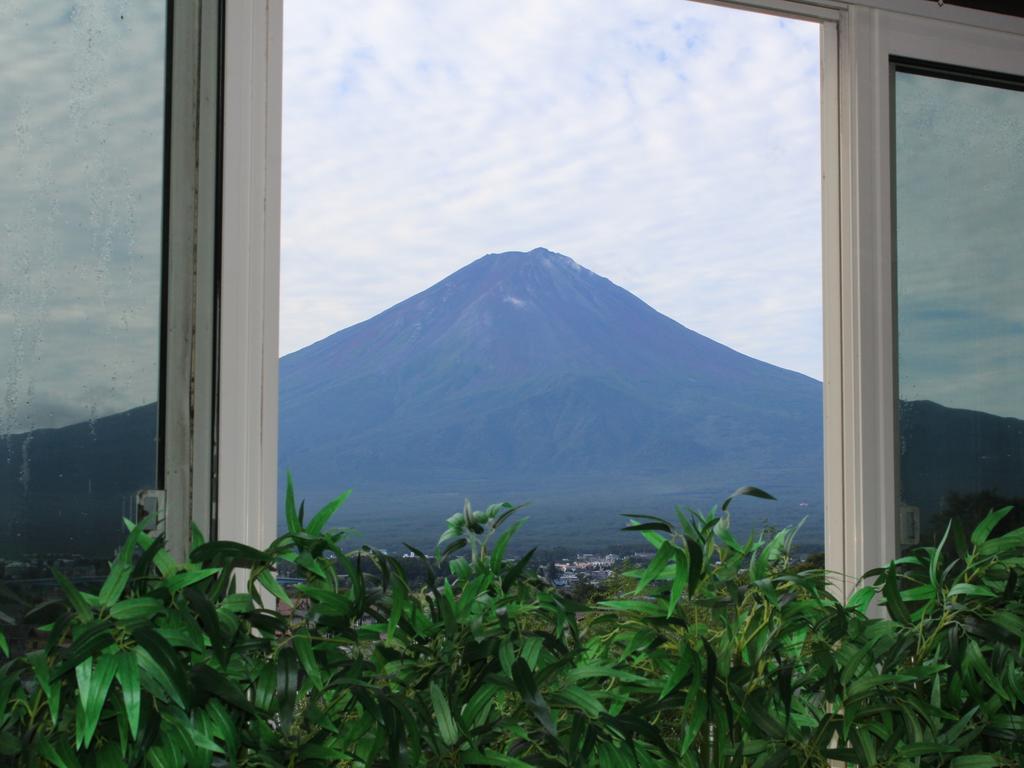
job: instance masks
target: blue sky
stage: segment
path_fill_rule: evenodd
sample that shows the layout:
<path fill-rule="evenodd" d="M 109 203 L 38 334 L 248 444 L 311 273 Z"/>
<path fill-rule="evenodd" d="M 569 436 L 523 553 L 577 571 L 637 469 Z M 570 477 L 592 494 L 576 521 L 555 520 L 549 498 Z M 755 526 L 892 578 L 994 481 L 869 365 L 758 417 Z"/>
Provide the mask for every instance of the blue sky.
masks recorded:
<path fill-rule="evenodd" d="M 404 1 L 292 0 L 285 4 L 281 352 L 289 352 L 386 309 L 487 252 L 551 247 L 621 285 L 684 325 L 761 359 L 821 378 L 819 47 L 817 25 L 678 0 L 632 2 L 583 0 L 500 2 L 489 0 Z"/>

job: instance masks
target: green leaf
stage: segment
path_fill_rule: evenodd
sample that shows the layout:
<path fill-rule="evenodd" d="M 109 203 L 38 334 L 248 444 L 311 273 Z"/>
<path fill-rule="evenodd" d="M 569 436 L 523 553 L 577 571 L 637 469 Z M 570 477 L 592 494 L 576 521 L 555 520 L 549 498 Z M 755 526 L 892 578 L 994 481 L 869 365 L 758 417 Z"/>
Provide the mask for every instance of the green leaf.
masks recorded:
<path fill-rule="evenodd" d="M 516 583 L 527 565 L 535 554 L 537 548 L 533 547 L 510 567 L 502 577 L 502 588 L 506 590 L 512 585 Z"/>
<path fill-rule="evenodd" d="M 998 597 L 995 593 L 986 587 L 980 585 L 964 583 L 957 583 L 948 593 L 950 597 L 960 595 L 964 595 L 980 597 Z"/>
<path fill-rule="evenodd" d="M 7 732 L 0 731 L 0 756 L 5 757 L 12 758 L 22 752 L 22 746 L 21 741 L 12 734 Z M 9 764 L 15 764 L 12 760 Z"/>
<path fill-rule="evenodd" d="M 41 740 L 36 743 L 40 754 L 46 758 L 50 763 L 58 768 L 77 768 L 80 764 L 77 760 L 67 744 L 63 742 L 58 743 L 56 747 L 45 740 Z"/>
<path fill-rule="evenodd" d="M 599 607 L 610 609 L 617 612 L 635 612 L 651 616 L 659 616 L 664 613 L 664 609 L 657 604 L 646 600 L 607 600 L 598 602 Z"/>
<path fill-rule="evenodd" d="M 995 612 L 989 616 L 990 621 L 1010 632 L 1020 639 L 1024 639 L 1024 619 L 1010 611 L 1001 610 Z"/>
<path fill-rule="evenodd" d="M 313 536 L 320 534 L 324 527 L 333 515 L 344 503 L 352 492 L 349 489 L 327 504 L 315 515 L 306 528 L 307 532 Z"/>
<path fill-rule="evenodd" d="M 1013 509 L 1009 505 L 999 509 L 990 511 L 986 516 L 975 528 L 972 532 L 970 538 L 972 544 L 977 547 L 985 543 L 992 532 L 999 523 Z"/>
<path fill-rule="evenodd" d="M 697 541 L 687 537 L 686 541 L 688 554 L 688 591 L 692 599 L 696 592 L 697 588 L 701 579 L 703 566 L 703 550 Z"/>
<path fill-rule="evenodd" d="M 273 572 L 265 568 L 261 568 L 255 572 L 256 574 L 255 579 L 262 585 L 276 598 L 288 606 L 292 606 L 292 602 L 284 589 L 277 580 Z"/>
<path fill-rule="evenodd" d="M 108 607 L 119 600 L 131 576 L 132 568 L 130 564 L 119 560 L 114 563 L 108 576 L 105 580 L 99 592 L 99 601 L 102 606 Z"/>
<path fill-rule="evenodd" d="M 93 612 L 79 590 L 73 586 L 65 576 L 55 569 L 51 569 L 57 582 L 67 597 L 71 606 L 82 620 L 89 622 L 93 620 Z"/>
<path fill-rule="evenodd" d="M 683 567 L 684 562 L 688 563 L 689 559 L 684 551 L 672 545 L 676 555 L 675 564 L 675 568 L 666 615 L 666 619 L 671 618 L 682 596 L 683 590 L 687 583 L 688 575 L 688 568 Z"/>
<path fill-rule="evenodd" d="M 61 689 L 61 685 L 51 686 L 51 672 L 45 650 L 38 650 L 25 654 L 24 659 L 30 663 L 36 681 L 46 697 L 49 705 L 52 723 L 56 725 L 59 713 L 59 704 Z"/>
<path fill-rule="evenodd" d="M 640 578 L 634 591 L 635 593 L 639 593 L 654 579 L 660 577 L 667 564 L 674 553 L 674 548 L 670 542 L 666 541 L 659 548 Z"/>
<path fill-rule="evenodd" d="M 722 512 L 727 511 L 732 501 L 741 496 L 747 496 L 769 500 L 776 500 L 775 497 L 765 491 L 753 486 L 744 486 L 733 492 L 721 505 Z"/>
<path fill-rule="evenodd" d="M 494 766 L 498 768 L 533 768 L 533 764 L 522 761 L 514 757 L 502 754 L 491 749 L 487 749 L 482 753 L 474 749 L 470 749 L 462 754 L 465 760 L 464 765 Z"/>
<path fill-rule="evenodd" d="M 855 750 L 860 760 L 860 764 L 866 766 L 874 766 L 878 764 L 876 754 L 875 741 L 873 736 L 867 728 L 854 727 L 850 735 L 850 739 Z"/>
<path fill-rule="evenodd" d="M 196 523 L 192 522 L 190 525 L 191 537 L 191 542 L 192 548 L 203 545 L 206 541 L 202 531 Z"/>
<path fill-rule="evenodd" d="M 137 660 L 141 669 L 145 670 L 156 678 L 163 686 L 178 706 L 184 708 L 187 696 L 186 677 L 181 661 L 176 652 L 160 634 L 146 625 L 132 629 L 132 635 L 138 644 L 137 652 Z"/>
<path fill-rule="evenodd" d="M 190 678 L 197 688 L 218 697 L 238 710 L 255 715 L 255 711 L 238 686 L 222 673 L 204 664 L 197 664 L 190 668 Z"/>
<path fill-rule="evenodd" d="M 689 653 L 683 654 L 673 669 L 672 673 L 667 677 L 659 693 L 658 699 L 662 700 L 671 693 L 687 674 L 690 670 L 691 666 L 691 661 Z"/>
<path fill-rule="evenodd" d="M 655 531 L 659 531 L 671 533 L 673 528 L 666 522 L 645 522 L 643 523 L 637 523 L 629 525 L 621 529 L 623 531 L 632 532 Z"/>
<path fill-rule="evenodd" d="M 301 529 L 301 524 L 296 511 L 293 483 L 293 479 L 290 470 L 287 474 L 285 506 L 285 512 L 288 532 L 293 534 L 298 533 Z"/>
<path fill-rule="evenodd" d="M 300 663 L 314 686 L 318 690 L 323 690 L 324 686 L 323 676 L 317 663 L 313 649 L 311 639 L 307 633 L 300 633 L 293 636 L 293 643 Z"/>
<path fill-rule="evenodd" d="M 970 640 L 967 644 L 964 659 L 967 666 L 975 671 L 985 682 L 991 689 L 1004 699 L 1009 699 L 1009 698 L 990 667 L 986 661 L 978 645 L 974 640 Z"/>
<path fill-rule="evenodd" d="M 544 729 L 556 739 L 558 735 L 556 726 L 552 718 L 549 707 L 538 689 L 533 673 L 524 659 L 518 658 L 512 666 L 512 674 L 514 683 L 528 709 L 532 712 Z"/>
<path fill-rule="evenodd" d="M 904 601 L 914 602 L 932 600 L 935 596 L 935 587 L 931 584 L 926 584 L 901 591 L 901 596 Z"/>
<path fill-rule="evenodd" d="M 552 696 L 553 701 L 571 706 L 581 710 L 592 718 L 596 718 L 605 712 L 605 708 L 595 695 L 577 686 L 570 686 L 559 691 Z"/>
<path fill-rule="evenodd" d="M 860 588 L 851 595 L 847 602 L 847 605 L 861 613 L 866 613 L 872 601 L 877 593 L 875 588 L 870 586 L 866 586 Z"/>
<path fill-rule="evenodd" d="M 933 550 L 929 559 L 929 575 L 930 583 L 937 592 L 940 587 L 938 572 L 939 564 L 945 544 L 951 532 L 952 522 L 947 527 L 940 542 L 937 547 Z"/>
<path fill-rule="evenodd" d="M 299 685 L 298 676 L 298 661 L 296 651 L 292 648 L 284 648 L 278 655 L 276 673 L 277 681 L 276 690 L 282 724 L 285 729 L 290 728 L 295 712 L 296 697 Z"/>
<path fill-rule="evenodd" d="M 448 702 L 437 682 L 431 681 L 429 686 L 430 696 L 442 740 L 449 747 L 453 746 L 459 739 L 459 734 L 457 726 L 452 716 Z"/>
<path fill-rule="evenodd" d="M 151 561 L 164 577 L 170 576 L 178 570 L 179 566 L 164 548 L 163 534 L 154 539 L 144 532 L 137 523 L 125 519 L 125 524 L 131 533 L 137 535 L 138 542 L 145 552 L 136 564 L 133 572 L 137 575 L 143 575 Z"/>
<path fill-rule="evenodd" d="M 75 714 L 75 750 L 80 750 L 85 740 L 86 718 L 85 705 L 91 695 L 93 664 L 93 660 L 90 656 L 75 667 L 75 674 L 78 692 L 78 696 Z"/>
<path fill-rule="evenodd" d="M 277 680 L 277 673 L 275 667 L 270 664 L 265 664 L 258 672 L 254 689 L 254 703 L 257 709 L 263 711 L 269 711 L 273 704 Z"/>
<path fill-rule="evenodd" d="M 138 733 L 141 701 L 138 662 L 134 654 L 122 652 L 118 655 L 116 678 L 121 687 L 124 705 L 132 739 L 137 739 Z"/>
<path fill-rule="evenodd" d="M 404 608 L 407 602 L 407 588 L 404 582 L 400 579 L 396 579 L 391 583 L 393 584 L 390 610 L 387 625 L 387 639 L 392 640 L 397 627 L 402 618 Z"/>
<path fill-rule="evenodd" d="M 230 613 L 237 614 L 247 613 L 254 610 L 254 603 L 252 597 L 246 593 L 240 592 L 225 596 L 219 605 L 219 609 Z"/>
<path fill-rule="evenodd" d="M 986 754 L 977 754 L 973 755 L 963 755 L 953 758 L 951 764 L 951 768 L 997 768 L 1004 765 L 1003 761 L 992 755 Z"/>
<path fill-rule="evenodd" d="M 491 707 L 502 688 L 494 683 L 484 683 L 472 696 L 468 703 L 464 705 L 461 713 L 464 725 L 470 729 L 482 726 L 485 721 Z"/>
<path fill-rule="evenodd" d="M 655 550 L 660 547 L 663 542 L 667 540 L 659 533 L 652 531 L 640 531 L 641 535 Z"/>
<path fill-rule="evenodd" d="M 241 543 L 229 541 L 212 541 L 195 548 L 190 555 L 190 560 L 195 563 L 208 562 L 220 564 L 230 563 L 232 567 L 253 567 L 257 565 L 269 563 L 273 558 L 270 554 Z"/>
<path fill-rule="evenodd" d="M 103 654 L 96 661 L 95 668 L 87 685 L 88 691 L 82 700 L 84 704 L 84 728 L 81 735 L 83 745 L 88 747 L 91 742 L 100 718 L 110 685 L 114 677 L 118 665 L 117 656 L 110 654 Z M 83 665 L 91 665 L 91 659 L 76 667 L 76 676 Z M 80 686 L 80 696 L 82 690 Z"/>
<path fill-rule="evenodd" d="M 163 586 L 173 594 L 181 590 L 221 573 L 221 568 L 213 567 L 189 571 L 185 571 L 173 575 L 167 578 L 163 582 Z M 200 547 L 192 552 L 199 552 L 212 545 L 207 544 Z M 213 542 L 214 545 L 218 544 L 223 542 Z"/>
<path fill-rule="evenodd" d="M 505 638 L 500 643 L 498 649 L 498 655 L 499 663 L 503 671 L 507 676 L 511 677 L 512 673 L 512 669 L 515 659 L 514 651 L 511 639 Z"/>
<path fill-rule="evenodd" d="M 109 610 L 110 616 L 118 621 L 132 621 L 142 619 L 154 619 L 158 613 L 164 609 L 164 604 L 160 600 L 149 597 L 139 597 L 118 602 L 112 605 Z"/>
<path fill-rule="evenodd" d="M 883 594 L 885 598 L 887 607 L 893 619 L 904 625 L 910 626 L 913 622 L 906 606 L 901 597 L 898 584 L 898 576 L 894 565 L 890 564 L 886 570 L 883 588 Z"/>
<path fill-rule="evenodd" d="M 509 542 L 526 521 L 526 519 L 522 519 L 517 521 L 501 535 L 495 545 L 491 556 L 492 562 L 492 566 L 496 568 L 502 561 Z"/>
<path fill-rule="evenodd" d="M 776 562 L 785 550 L 786 542 L 791 532 L 787 529 L 777 533 L 771 540 L 754 558 L 750 568 L 751 578 L 756 581 L 766 578 L 769 574 L 769 567 Z"/>

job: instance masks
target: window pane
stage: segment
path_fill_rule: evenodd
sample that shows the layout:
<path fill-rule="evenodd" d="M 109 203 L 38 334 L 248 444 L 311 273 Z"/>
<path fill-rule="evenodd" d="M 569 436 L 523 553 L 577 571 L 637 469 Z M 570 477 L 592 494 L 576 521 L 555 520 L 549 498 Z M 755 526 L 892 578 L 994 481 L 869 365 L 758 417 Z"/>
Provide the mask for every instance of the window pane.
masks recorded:
<path fill-rule="evenodd" d="M 52 564 L 74 578 L 99 575 L 124 532 L 122 517 L 134 515 L 134 492 L 155 484 L 162 266 L 163 141 L 166 10 L 164 3 L 7 1 L 0 6 L 0 131 L 5 138 L 0 150 L 0 558 L 4 585 L 23 592 L 32 584 L 43 590 Z"/>
<path fill-rule="evenodd" d="M 896 70 L 894 77 L 895 233 L 898 316 L 898 349 L 900 541 L 903 546 L 936 541 L 954 515 L 970 528 L 990 507 L 1024 503 L 1024 320 L 1024 149 L 1024 91 L 989 83 L 951 79 L 925 72 Z"/>

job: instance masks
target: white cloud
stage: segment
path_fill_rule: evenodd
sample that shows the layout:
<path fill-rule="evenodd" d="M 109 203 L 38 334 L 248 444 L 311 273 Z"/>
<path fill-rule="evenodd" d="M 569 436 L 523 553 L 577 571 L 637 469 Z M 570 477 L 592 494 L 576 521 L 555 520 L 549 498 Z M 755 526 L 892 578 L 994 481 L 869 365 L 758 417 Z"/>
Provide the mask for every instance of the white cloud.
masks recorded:
<path fill-rule="evenodd" d="M 285 10 L 284 176 L 282 258 L 282 353 L 293 350 L 385 309 L 487 252 L 549 247 L 612 279 L 687 326 L 762 359 L 821 377 L 818 30 L 813 24 L 674 0 L 635 2 L 450 0 L 444 3 L 289 0 Z"/>

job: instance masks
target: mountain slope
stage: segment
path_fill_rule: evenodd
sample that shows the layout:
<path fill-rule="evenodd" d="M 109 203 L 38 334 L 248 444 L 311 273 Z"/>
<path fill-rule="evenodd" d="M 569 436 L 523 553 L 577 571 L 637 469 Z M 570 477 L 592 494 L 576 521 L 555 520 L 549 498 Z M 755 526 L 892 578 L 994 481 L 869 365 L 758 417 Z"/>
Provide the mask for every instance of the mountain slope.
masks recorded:
<path fill-rule="evenodd" d="M 1024 420 L 972 410 L 946 407 L 931 401 L 900 401 L 899 407 L 900 447 L 899 493 L 901 502 L 919 508 L 923 543 L 938 543 L 952 514 L 958 516 L 969 531 L 990 509 L 1008 505 L 1018 508 L 1010 519 L 1021 525 L 1024 520 L 1024 512 L 1021 508 L 1024 489 Z"/>
<path fill-rule="evenodd" d="M 421 293 L 372 318 L 285 357 L 281 361 L 280 466 L 294 471 L 299 490 L 317 503 L 343 487 L 356 487 L 351 523 L 376 536 L 386 516 L 394 534 L 427 517 L 434 529 L 440 514 L 468 493 L 480 504 L 497 499 L 479 494 L 509 493 L 536 502 L 535 517 L 544 510 L 541 500 L 559 495 L 561 508 L 590 493 L 608 500 L 592 513 L 602 519 L 645 500 L 666 512 L 676 502 L 728 492 L 729 486 L 754 481 L 812 502 L 821 495 L 821 383 L 748 357 L 690 330 L 658 312 L 627 291 L 560 254 L 539 250 L 486 255 Z M 419 500 L 416 510 L 381 510 L 385 492 L 393 499 Z M 368 499 L 362 511 L 357 506 L 360 494 Z"/>
<path fill-rule="evenodd" d="M 30 554 L 47 553 L 109 557 L 125 536 L 124 517 L 135 518 L 135 495 L 138 490 L 155 487 L 157 458 L 157 408 L 155 402 L 88 422 L 18 434 L 0 435 L 0 559 L 13 559 Z"/>

